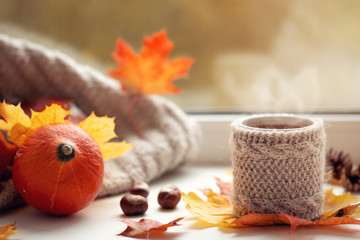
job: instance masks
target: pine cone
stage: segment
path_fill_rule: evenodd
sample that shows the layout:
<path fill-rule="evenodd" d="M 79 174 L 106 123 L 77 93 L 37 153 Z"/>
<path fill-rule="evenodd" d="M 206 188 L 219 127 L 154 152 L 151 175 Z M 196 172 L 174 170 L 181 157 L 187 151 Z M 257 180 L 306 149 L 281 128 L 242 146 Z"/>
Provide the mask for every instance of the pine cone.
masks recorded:
<path fill-rule="evenodd" d="M 344 168 L 342 169 L 341 176 L 341 182 L 346 191 L 359 192 L 360 190 L 360 165 L 357 166 L 354 170 L 352 161 L 346 161 Z"/>
<path fill-rule="evenodd" d="M 349 154 L 346 154 L 342 151 L 339 152 L 334 150 L 332 147 L 327 153 L 326 160 L 327 158 L 327 165 L 333 170 L 332 173 L 332 177 L 336 179 L 340 180 L 341 178 L 342 169 L 344 168 L 345 164 L 347 161 L 352 162 L 351 158 Z"/>

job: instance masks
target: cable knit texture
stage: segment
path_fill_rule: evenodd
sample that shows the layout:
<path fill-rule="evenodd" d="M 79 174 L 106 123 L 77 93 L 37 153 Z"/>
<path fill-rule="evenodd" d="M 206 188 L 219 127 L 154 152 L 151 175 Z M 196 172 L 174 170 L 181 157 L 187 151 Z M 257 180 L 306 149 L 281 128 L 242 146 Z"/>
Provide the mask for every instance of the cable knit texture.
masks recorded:
<path fill-rule="evenodd" d="M 233 171 L 233 184 L 232 201 L 234 208 L 234 215 L 239 216 L 251 213 L 283 213 L 305 219 L 314 219 L 321 216 L 324 197 L 323 184 L 323 179 L 325 159 L 325 134 L 322 120 L 318 119 L 312 119 L 311 125 L 305 127 L 286 129 L 267 129 L 254 126 L 250 127 L 245 124 L 246 120 L 237 120 L 232 123 L 232 135 L 230 139 L 230 143 L 232 151 Z"/>
<path fill-rule="evenodd" d="M 115 117 L 116 127 L 115 131 L 120 138 L 134 144 L 134 149 L 117 159 L 112 159 L 105 162 L 105 170 L 104 179 L 98 197 L 117 194 L 129 189 L 133 180 L 142 180 L 148 182 L 159 177 L 166 172 L 173 170 L 186 161 L 194 159 L 197 155 L 200 138 L 200 129 L 197 123 L 190 118 L 175 104 L 159 96 L 142 96 L 134 107 L 133 116 L 137 126 L 144 138 L 137 137 L 129 121 L 128 109 L 133 96 L 122 91 L 118 82 L 87 66 L 81 65 L 62 53 L 50 50 L 43 47 L 24 40 L 14 39 L 0 34 L 0 97 L 11 103 L 22 101 L 31 102 L 38 98 L 49 95 L 71 99 L 85 114 L 89 114 L 93 111 L 100 116 L 106 115 L 110 117 Z M 11 181 L 0 189 L 0 210 L 14 207 L 12 203 L 20 196 L 14 192 Z"/>

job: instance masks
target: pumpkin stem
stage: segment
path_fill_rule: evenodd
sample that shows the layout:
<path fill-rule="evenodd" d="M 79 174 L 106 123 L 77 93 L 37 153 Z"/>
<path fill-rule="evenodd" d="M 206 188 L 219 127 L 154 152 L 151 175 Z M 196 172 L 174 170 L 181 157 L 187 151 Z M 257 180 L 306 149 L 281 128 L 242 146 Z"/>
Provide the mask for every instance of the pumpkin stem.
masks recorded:
<path fill-rule="evenodd" d="M 57 150 L 57 159 L 61 161 L 62 162 L 67 162 L 74 158 L 75 156 L 75 150 L 73 146 L 67 143 L 62 143 L 58 145 Z"/>

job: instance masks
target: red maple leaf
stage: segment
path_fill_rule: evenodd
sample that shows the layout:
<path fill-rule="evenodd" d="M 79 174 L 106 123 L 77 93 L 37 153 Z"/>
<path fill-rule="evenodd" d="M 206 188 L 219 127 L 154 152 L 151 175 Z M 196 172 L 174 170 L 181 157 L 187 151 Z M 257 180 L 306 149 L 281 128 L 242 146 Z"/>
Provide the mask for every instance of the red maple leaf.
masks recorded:
<path fill-rule="evenodd" d="M 163 224 L 155 220 L 147 219 L 142 219 L 138 222 L 133 220 L 127 219 L 122 219 L 121 221 L 128 225 L 126 229 L 122 233 L 118 234 L 118 236 L 122 235 L 122 236 L 138 238 L 150 238 L 152 234 L 156 234 L 164 232 L 170 227 L 177 226 L 179 226 L 178 222 L 184 218 L 182 217 L 183 218 L 178 218 L 166 224 Z"/>

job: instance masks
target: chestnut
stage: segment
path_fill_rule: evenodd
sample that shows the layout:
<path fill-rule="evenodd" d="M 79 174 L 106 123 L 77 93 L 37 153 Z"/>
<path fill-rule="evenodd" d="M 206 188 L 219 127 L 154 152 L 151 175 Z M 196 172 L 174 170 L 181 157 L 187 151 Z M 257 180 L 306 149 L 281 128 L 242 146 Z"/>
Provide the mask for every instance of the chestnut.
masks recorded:
<path fill-rule="evenodd" d="M 136 195 L 140 195 L 146 198 L 148 197 L 149 193 L 149 186 L 146 182 L 137 180 L 135 182 L 134 180 L 132 187 L 130 189 L 130 193 Z"/>
<path fill-rule="evenodd" d="M 140 215 L 144 214 L 147 211 L 148 207 L 148 203 L 146 198 L 140 195 L 135 195 L 128 193 L 121 198 L 120 202 L 120 206 L 125 215 L 129 216 Z"/>
<path fill-rule="evenodd" d="M 168 185 L 160 189 L 158 196 L 158 202 L 161 207 L 167 209 L 174 209 L 180 201 L 181 197 L 180 191 L 177 186 L 173 185 Z"/>

